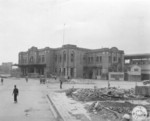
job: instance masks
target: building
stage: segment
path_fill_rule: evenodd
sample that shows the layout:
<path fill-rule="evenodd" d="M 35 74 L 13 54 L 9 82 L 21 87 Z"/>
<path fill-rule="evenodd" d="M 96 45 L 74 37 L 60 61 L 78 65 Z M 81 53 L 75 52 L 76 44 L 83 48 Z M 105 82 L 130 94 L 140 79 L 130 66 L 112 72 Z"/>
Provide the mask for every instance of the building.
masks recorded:
<path fill-rule="evenodd" d="M 150 80 L 150 54 L 134 54 L 130 55 L 125 55 L 124 59 L 125 57 L 125 68 L 127 68 L 129 66 L 136 65 L 140 67 L 141 69 L 141 80 Z"/>
<path fill-rule="evenodd" d="M 111 47 L 113 48 L 108 49 L 110 48 L 105 48 L 93 50 L 91 50 L 84 55 L 85 57 L 84 68 L 84 72 L 83 70 L 85 78 L 102 79 L 108 79 L 108 76 L 109 72 L 123 72 L 124 68 L 124 52 L 120 50 L 119 50 L 115 47 Z"/>
<path fill-rule="evenodd" d="M 137 65 L 129 65 L 126 67 L 125 76 L 125 80 L 130 81 L 141 81 L 141 67 L 140 67 Z"/>
<path fill-rule="evenodd" d="M 115 47 L 110 48 L 95 49 L 91 49 L 81 48 L 74 45 L 67 44 L 59 48 L 51 48 L 47 47 L 42 49 L 39 49 L 35 47 L 31 47 L 28 51 L 19 53 L 19 62 L 18 66 L 20 67 L 22 74 L 22 76 L 28 75 L 34 77 L 36 77 L 40 75 L 44 75 L 48 76 L 51 74 L 58 75 L 58 76 L 62 74 L 66 76 L 67 77 L 76 78 L 80 78 L 107 79 L 108 75 L 108 73 L 113 71 L 115 72 L 119 72 L 124 70 L 124 51 L 120 50 L 119 50 Z"/>
<path fill-rule="evenodd" d="M 13 65 L 12 62 L 4 62 L 6 63 L 2 63 L 2 65 L 0 67 L 0 74 L 11 74 L 12 66 Z"/>

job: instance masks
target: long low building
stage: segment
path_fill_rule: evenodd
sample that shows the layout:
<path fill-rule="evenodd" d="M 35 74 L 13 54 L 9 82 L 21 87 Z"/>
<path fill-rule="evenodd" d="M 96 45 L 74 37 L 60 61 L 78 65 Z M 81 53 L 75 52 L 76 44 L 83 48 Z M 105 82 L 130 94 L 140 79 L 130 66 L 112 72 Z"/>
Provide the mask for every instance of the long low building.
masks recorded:
<path fill-rule="evenodd" d="M 96 78 L 103 79 L 107 79 L 108 77 L 109 72 L 123 72 L 124 70 L 124 51 L 118 49 L 118 48 L 114 47 L 110 48 L 92 49 L 81 48 L 74 45 L 67 44 L 59 48 L 51 48 L 47 47 L 42 49 L 38 49 L 37 47 L 32 47 L 25 52 L 20 52 L 19 55 L 19 62 L 18 66 L 20 67 L 22 76 L 27 76 L 25 75 L 34 76 L 44 75 L 48 76 L 52 74 L 59 76 L 61 74 L 65 75 L 66 77 L 75 78 L 89 78 L 98 79 Z"/>
<path fill-rule="evenodd" d="M 141 80 L 150 80 L 150 54 L 132 54 L 128 55 L 125 55 L 124 60 L 125 58 L 125 65 L 126 67 L 134 65 L 138 65 L 141 69 Z"/>

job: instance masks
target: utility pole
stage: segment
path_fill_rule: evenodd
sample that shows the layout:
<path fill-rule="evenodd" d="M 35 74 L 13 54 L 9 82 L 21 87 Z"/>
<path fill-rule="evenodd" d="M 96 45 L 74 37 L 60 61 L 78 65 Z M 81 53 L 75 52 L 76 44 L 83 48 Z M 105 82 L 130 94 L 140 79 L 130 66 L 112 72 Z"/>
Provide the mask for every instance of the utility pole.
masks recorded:
<path fill-rule="evenodd" d="M 65 33 L 65 22 L 64 24 L 63 28 L 64 26 L 63 31 L 63 45 L 64 45 Z"/>

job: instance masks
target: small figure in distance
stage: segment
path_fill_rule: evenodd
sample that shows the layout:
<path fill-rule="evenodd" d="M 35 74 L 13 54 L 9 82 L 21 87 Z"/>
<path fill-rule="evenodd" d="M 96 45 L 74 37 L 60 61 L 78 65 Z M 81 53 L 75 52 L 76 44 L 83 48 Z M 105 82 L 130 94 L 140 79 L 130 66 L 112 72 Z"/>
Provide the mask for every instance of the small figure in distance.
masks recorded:
<path fill-rule="evenodd" d="M 28 82 L 28 76 L 26 76 L 26 82 Z"/>
<path fill-rule="evenodd" d="M 17 96 L 19 95 L 19 91 L 16 86 L 15 84 L 14 86 L 13 94 L 14 96 L 14 103 L 17 103 Z"/>
<path fill-rule="evenodd" d="M 3 86 L 3 77 L 1 77 L 1 83 Z"/>
<path fill-rule="evenodd" d="M 62 73 L 59 78 L 60 84 L 60 89 L 62 89 L 62 86 L 63 82 L 67 81 L 66 80 L 64 75 Z"/>

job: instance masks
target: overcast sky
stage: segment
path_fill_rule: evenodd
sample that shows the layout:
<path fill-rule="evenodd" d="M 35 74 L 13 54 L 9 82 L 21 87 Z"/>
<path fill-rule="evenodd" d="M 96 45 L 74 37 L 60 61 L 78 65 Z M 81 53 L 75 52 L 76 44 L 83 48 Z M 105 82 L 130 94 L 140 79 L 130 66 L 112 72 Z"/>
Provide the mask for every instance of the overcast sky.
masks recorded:
<path fill-rule="evenodd" d="M 77 46 L 91 49 L 95 49 L 99 48 L 106 47 L 110 48 L 115 46 L 119 49 L 124 50 L 125 54 L 150 53 L 150 2 L 147 0 L 0 0 L 0 64 L 3 62 L 9 62 L 18 63 L 18 53 L 21 51 L 27 51 L 30 47 L 35 46 L 39 48 L 49 47 L 54 48 L 61 47 L 63 43 L 66 44 L 76 44 Z M 64 33 L 64 42 L 63 39 L 63 31 Z"/>

